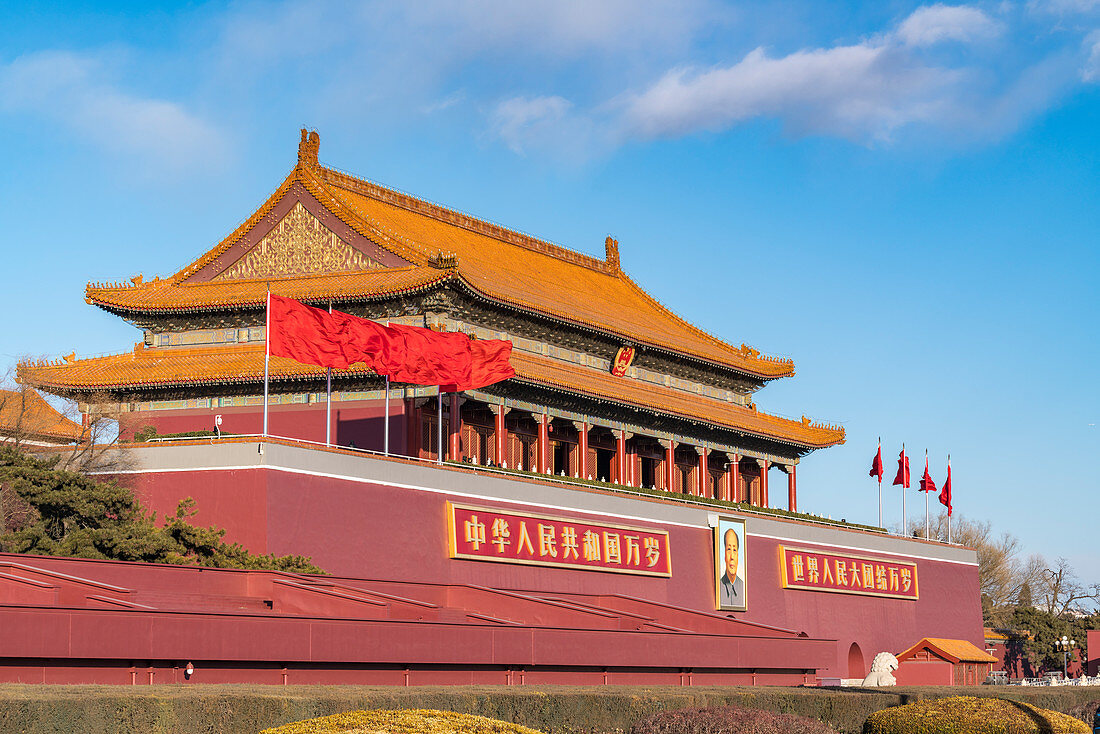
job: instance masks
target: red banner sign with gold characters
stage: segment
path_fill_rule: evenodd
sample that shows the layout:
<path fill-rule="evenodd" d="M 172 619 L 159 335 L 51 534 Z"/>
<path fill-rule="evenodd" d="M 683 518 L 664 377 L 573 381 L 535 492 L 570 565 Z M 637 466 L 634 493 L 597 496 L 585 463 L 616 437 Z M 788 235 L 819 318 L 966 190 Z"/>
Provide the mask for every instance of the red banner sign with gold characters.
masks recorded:
<path fill-rule="evenodd" d="M 870 558 L 779 546 L 782 575 L 782 586 L 786 588 L 830 592 L 869 595 L 911 600 L 918 600 L 918 582 L 916 565 L 912 563 L 876 558 Z"/>
<path fill-rule="evenodd" d="M 448 502 L 450 557 L 457 558 L 669 577 L 672 573 L 668 534 L 663 531 L 616 525 L 590 523 L 569 519 L 469 506 Z"/>

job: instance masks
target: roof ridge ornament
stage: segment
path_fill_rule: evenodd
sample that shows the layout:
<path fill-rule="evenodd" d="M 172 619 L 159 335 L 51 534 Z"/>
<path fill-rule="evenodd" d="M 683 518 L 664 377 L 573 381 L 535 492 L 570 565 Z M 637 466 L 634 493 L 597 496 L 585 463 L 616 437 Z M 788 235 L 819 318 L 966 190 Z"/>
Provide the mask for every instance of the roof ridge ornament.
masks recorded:
<path fill-rule="evenodd" d="M 310 131 L 305 128 L 301 128 L 301 138 L 298 150 L 298 165 L 310 168 L 315 168 L 319 166 L 318 160 L 319 144 L 319 134 L 315 131 Z"/>
<path fill-rule="evenodd" d="M 430 258 L 430 263 L 434 266 L 440 269 L 453 269 L 457 267 L 458 263 L 458 258 L 456 254 L 452 252 L 447 252 L 440 250 Z"/>
<path fill-rule="evenodd" d="M 614 239 L 609 234 L 605 240 L 605 260 L 609 268 L 614 272 L 619 272 L 621 269 L 620 265 L 619 244 L 618 240 Z"/>

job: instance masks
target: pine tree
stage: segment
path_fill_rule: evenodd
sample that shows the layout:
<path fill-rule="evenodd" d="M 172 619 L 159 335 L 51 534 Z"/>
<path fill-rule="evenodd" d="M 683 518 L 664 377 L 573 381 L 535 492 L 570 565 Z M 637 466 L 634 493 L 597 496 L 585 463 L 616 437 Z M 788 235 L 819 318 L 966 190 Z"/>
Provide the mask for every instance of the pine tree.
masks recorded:
<path fill-rule="evenodd" d="M 175 515 L 158 526 L 155 514 L 147 513 L 130 490 L 113 482 L 101 482 L 76 472 L 56 470 L 54 460 L 34 458 L 9 447 L 0 447 L 0 492 L 17 496 L 27 509 L 17 521 L 9 518 L 10 532 L 0 525 L 0 552 L 207 566 L 222 568 L 264 569 L 308 573 L 325 573 L 303 556 L 254 555 L 240 545 L 224 543 L 225 530 L 212 526 L 204 529 L 190 523 L 196 512 L 194 499 L 188 498 L 180 502 Z"/>

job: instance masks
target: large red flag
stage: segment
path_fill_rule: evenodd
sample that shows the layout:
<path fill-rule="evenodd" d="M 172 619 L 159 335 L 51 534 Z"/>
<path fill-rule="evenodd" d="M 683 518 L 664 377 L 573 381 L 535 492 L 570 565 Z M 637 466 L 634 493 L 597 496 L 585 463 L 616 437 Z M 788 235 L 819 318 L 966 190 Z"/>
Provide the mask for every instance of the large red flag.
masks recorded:
<path fill-rule="evenodd" d="M 361 362 L 378 374 L 407 384 L 440 385 L 451 391 L 474 389 L 512 377 L 515 373 L 509 362 L 512 346 L 511 342 L 499 340 L 474 340 L 460 332 L 436 332 L 426 328 L 401 325 L 384 326 L 371 320 L 336 311 L 331 313 L 302 304 L 292 299 L 271 295 L 271 332 L 269 346 L 271 354 L 288 357 L 304 363 L 340 369 Z"/>
<path fill-rule="evenodd" d="M 892 485 L 900 485 L 906 488 L 910 488 L 910 471 L 908 458 L 903 447 L 899 456 L 898 465 L 898 471 Z"/>
<path fill-rule="evenodd" d="M 928 461 L 926 456 L 926 465 L 924 474 L 919 483 L 919 491 L 926 492 L 933 492 L 937 490 L 936 486 L 930 475 Z"/>
<path fill-rule="evenodd" d="M 884 473 L 881 452 L 881 444 L 880 442 L 876 455 L 873 460 L 871 470 L 870 468 L 869 476 L 873 477 L 877 477 L 879 482 L 881 483 Z"/>
<path fill-rule="evenodd" d="M 939 496 L 939 500 L 941 504 L 947 507 L 948 516 L 951 516 L 952 512 L 952 485 L 950 461 L 948 461 L 947 476 Z"/>

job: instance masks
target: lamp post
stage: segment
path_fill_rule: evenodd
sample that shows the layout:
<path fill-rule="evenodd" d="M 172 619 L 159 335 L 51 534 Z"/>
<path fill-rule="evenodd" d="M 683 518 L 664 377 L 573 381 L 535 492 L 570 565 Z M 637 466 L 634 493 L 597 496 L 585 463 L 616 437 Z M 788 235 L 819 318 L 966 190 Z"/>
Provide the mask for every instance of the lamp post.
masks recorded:
<path fill-rule="evenodd" d="M 1068 638 L 1065 634 L 1060 639 L 1056 639 L 1055 644 L 1056 650 L 1059 650 L 1063 652 L 1064 660 L 1063 669 L 1064 679 L 1068 678 L 1068 654 L 1070 650 L 1075 649 L 1076 645 L 1076 641 Z"/>

